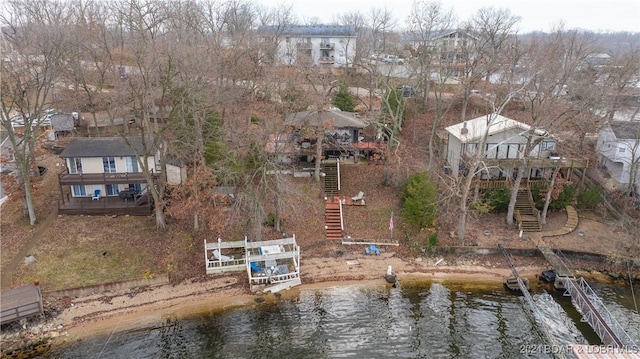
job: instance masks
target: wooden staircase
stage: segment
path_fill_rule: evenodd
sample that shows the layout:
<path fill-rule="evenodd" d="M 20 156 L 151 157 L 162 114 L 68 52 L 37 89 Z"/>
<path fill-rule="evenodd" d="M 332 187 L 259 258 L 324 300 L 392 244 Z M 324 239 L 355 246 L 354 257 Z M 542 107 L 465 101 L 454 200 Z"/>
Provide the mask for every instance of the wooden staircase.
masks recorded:
<path fill-rule="evenodd" d="M 324 190 L 325 196 L 329 197 L 338 195 L 340 189 L 339 168 L 339 162 L 337 161 L 326 160 L 323 162 L 324 182 Z"/>
<path fill-rule="evenodd" d="M 338 197 L 332 197 L 327 197 L 325 201 L 325 223 L 326 239 L 331 240 L 339 240 L 341 241 L 343 237 L 342 204 Z"/>
<path fill-rule="evenodd" d="M 529 188 L 519 188 L 515 206 L 515 216 L 520 230 L 524 232 L 540 232 L 542 229 L 539 212 L 535 206 L 532 195 Z"/>

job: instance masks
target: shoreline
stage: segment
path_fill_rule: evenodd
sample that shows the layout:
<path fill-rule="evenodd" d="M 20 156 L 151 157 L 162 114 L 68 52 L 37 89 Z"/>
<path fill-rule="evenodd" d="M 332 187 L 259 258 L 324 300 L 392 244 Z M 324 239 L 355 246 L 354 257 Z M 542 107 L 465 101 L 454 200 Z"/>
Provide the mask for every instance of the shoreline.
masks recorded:
<path fill-rule="evenodd" d="M 304 259 L 302 270 L 302 285 L 275 294 L 249 291 L 245 273 L 231 273 L 209 276 L 203 281 L 189 280 L 175 285 L 167 284 L 99 293 L 75 298 L 64 297 L 48 299 L 60 308 L 52 317 L 33 324 L 41 329 L 34 331 L 28 327 L 15 333 L 3 334 L 5 348 L 12 347 L 18 351 L 44 342 L 46 349 L 53 347 L 63 347 L 79 340 L 125 331 L 155 327 L 169 320 L 176 320 L 273 301 L 295 298 L 302 291 L 327 289 L 333 287 L 353 286 L 364 287 L 379 287 L 390 286 L 383 277 L 388 265 L 391 265 L 400 283 L 447 283 L 469 289 L 495 286 L 501 288 L 504 281 L 513 275 L 500 256 L 471 261 L 449 258 L 422 258 L 404 259 L 397 257 L 395 253 L 388 252 L 377 256 L 365 256 L 330 258 L 315 257 Z M 518 270 L 520 276 L 533 280 L 549 265 L 543 260 L 522 258 Z M 606 274 L 583 270 L 580 275 L 605 283 L 613 283 L 614 279 Z"/>
<path fill-rule="evenodd" d="M 65 333 L 56 338 L 55 345 L 116 332 L 152 327 L 161 324 L 168 319 L 182 319 L 212 312 L 222 311 L 259 304 L 264 301 L 271 301 L 295 298 L 301 291 L 320 290 L 335 287 L 351 286 L 366 287 L 383 287 L 388 285 L 383 277 L 384 271 L 379 271 L 354 279 L 341 280 L 339 273 L 329 276 L 317 278 L 312 282 L 301 285 L 275 294 L 265 293 L 251 293 L 241 282 L 221 289 L 221 285 L 231 280 L 228 276 L 216 277 L 206 282 L 186 283 L 153 287 L 130 298 L 130 294 L 125 292 L 117 293 L 105 304 L 104 295 L 96 295 L 86 298 L 63 311 L 57 318 L 62 321 Z M 428 282 L 433 283 L 452 283 L 469 286 L 485 286 L 494 284 L 500 287 L 505 279 L 513 274 L 509 268 L 490 268 L 463 265 L 434 267 L 430 270 L 415 272 L 395 271 L 400 283 Z M 534 277 L 546 268 L 542 266 L 534 266 L 520 268 L 520 276 L 530 278 Z M 187 291 L 193 292 L 187 297 L 181 294 Z"/>

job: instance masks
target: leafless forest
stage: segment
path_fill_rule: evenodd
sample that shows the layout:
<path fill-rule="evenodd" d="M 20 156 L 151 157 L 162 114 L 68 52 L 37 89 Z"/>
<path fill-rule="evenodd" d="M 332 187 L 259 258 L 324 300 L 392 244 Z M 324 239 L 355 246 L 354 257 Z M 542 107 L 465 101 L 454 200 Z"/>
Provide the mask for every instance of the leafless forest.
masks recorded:
<path fill-rule="evenodd" d="M 262 8 L 243 0 L 162 1 L 150 0 L 79 1 L 5 0 L 1 15 L 1 135 L 13 144 L 19 184 L 12 189 L 23 197 L 25 214 L 32 225 L 38 220 L 33 198 L 33 169 L 44 138 L 40 122 L 47 110 L 83 113 L 83 124 L 73 136 L 142 136 L 151 148 L 160 148 L 163 164 L 167 157 L 177 158 L 188 167 L 188 181 L 168 192 L 164 183 L 152 187 L 157 228 L 172 224 L 167 217 L 189 224 L 190 228 L 221 232 L 228 221 L 239 222 L 258 239 L 268 213 L 274 211 L 277 225 L 284 198 L 290 198 L 287 175 L 273 174 L 284 167 L 263 150 L 275 135 L 288 132 L 283 123 L 287 114 L 312 108 L 328 108 L 340 85 L 357 88 L 356 109 L 369 122 L 373 133 L 386 127 L 389 143 L 383 155 L 386 185 L 398 187 L 407 176 L 426 169 L 441 188 L 439 200 L 447 218 L 465 218 L 473 195 L 470 181 L 452 178 L 442 171 L 444 162 L 439 132 L 446 126 L 489 113 L 498 113 L 558 135 L 561 155 L 593 155 L 588 140 L 605 121 L 620 117 L 636 120 L 639 108 L 640 34 L 620 33 L 596 33 L 559 27 L 548 33 L 517 34 L 514 29 L 519 20 L 506 9 L 483 9 L 471 18 L 459 22 L 437 2 L 418 1 L 407 22 L 396 21 L 390 11 L 374 8 L 340 16 L 337 25 L 351 25 L 357 34 L 357 47 L 348 68 L 278 64 L 275 53 L 288 25 L 301 24 L 289 7 Z M 448 57 L 431 40 L 454 28 L 474 38 Z M 221 211 L 211 190 L 212 186 L 233 186 L 238 190 L 233 209 Z M 403 59 L 402 76 L 391 76 L 388 65 L 373 59 L 382 54 L 391 54 Z M 393 102 L 388 94 L 402 84 L 416 88 L 416 95 Z M 283 30 L 265 38 L 257 29 L 264 24 Z M 19 128 L 11 125 L 16 116 L 34 123 Z M 599 54 L 608 54 L 606 61 L 598 62 Z M 102 120 L 113 126 L 99 126 Z"/>

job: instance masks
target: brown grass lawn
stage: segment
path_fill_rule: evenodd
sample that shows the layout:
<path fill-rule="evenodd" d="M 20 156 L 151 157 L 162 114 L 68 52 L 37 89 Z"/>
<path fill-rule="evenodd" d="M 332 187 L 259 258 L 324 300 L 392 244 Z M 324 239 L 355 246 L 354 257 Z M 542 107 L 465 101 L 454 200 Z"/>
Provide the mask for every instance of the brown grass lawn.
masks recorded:
<path fill-rule="evenodd" d="M 45 291 L 78 287 L 108 282 L 142 278 L 168 272 L 173 282 L 189 278 L 197 280 L 205 278 L 203 259 L 203 239 L 214 240 L 217 235 L 206 230 L 194 232 L 189 229 L 190 223 L 180 223 L 168 218 L 169 226 L 164 230 L 155 230 L 153 216 L 77 216 L 55 215 L 49 228 L 42 230 L 43 222 L 56 209 L 58 196 L 57 175 L 59 168 L 54 165 L 62 161 L 53 154 L 41 158 L 41 163 L 52 169 L 38 183 L 35 195 L 39 221 L 32 229 L 21 212 L 19 203 L 10 200 L 2 209 L 1 231 L 2 235 L 0 259 L 4 270 L 24 246 L 32 245 L 27 255 L 33 255 L 37 261 L 27 266 L 21 257 L 12 277 L 12 286 L 39 281 Z M 399 202 L 393 188 L 383 186 L 384 167 L 363 163 L 342 166 L 342 194 L 350 197 L 364 190 L 366 207 L 345 206 L 345 232 L 355 240 L 378 241 L 390 241 L 388 226 L 391 210 L 395 211 L 396 228 L 400 228 Z M 290 235 L 295 234 L 305 257 L 341 251 L 339 243 L 326 243 L 324 229 L 324 202 L 321 185 L 308 178 L 288 178 L 283 217 L 283 231 Z M 263 239 L 279 238 L 282 234 L 266 228 Z M 235 229 L 234 233 L 222 233 L 223 239 L 230 240 L 243 235 Z M 267 212 L 271 211 L 267 203 Z M 226 225 L 230 228 L 238 226 Z"/>
<path fill-rule="evenodd" d="M 181 247 L 190 247 L 183 244 L 185 238 L 190 239 L 190 235 L 170 229 L 165 231 L 155 231 L 153 217 L 115 216 L 64 216 L 55 214 L 59 195 L 57 175 L 61 170 L 62 161 L 58 156 L 49 154 L 39 158 L 38 163 L 49 169 L 43 177 L 35 181 L 34 200 L 38 221 L 35 226 L 30 226 L 27 218 L 23 215 L 20 202 L 13 198 L 3 205 L 0 220 L 0 261 L 3 273 L 26 246 L 31 248 L 24 254 L 34 256 L 37 260 L 33 264 L 25 265 L 22 255 L 14 271 L 10 287 L 39 280 L 44 291 L 77 287 L 130 279 L 138 279 L 172 271 L 179 267 L 172 260 L 182 253 Z M 50 226 L 44 229 L 44 224 L 49 216 L 53 216 Z"/>
<path fill-rule="evenodd" d="M 206 279 L 203 257 L 203 239 L 214 241 L 218 234 L 205 229 L 197 232 L 190 230 L 192 218 L 181 221 L 169 218 L 166 230 L 155 230 L 154 216 L 55 216 L 58 197 L 57 175 L 61 161 L 56 155 L 46 155 L 38 162 L 50 169 L 35 186 L 35 201 L 39 222 L 31 228 L 22 213 L 19 201 L 11 200 L 2 207 L 0 222 L 0 261 L 4 274 L 15 257 L 18 261 L 9 286 L 17 286 L 38 280 L 45 291 L 56 290 L 131 279 L 139 279 L 165 273 L 175 282 Z M 385 169 L 383 165 L 362 163 L 341 166 L 342 196 L 350 197 L 363 190 L 366 206 L 344 206 L 345 234 L 355 241 L 388 242 L 392 240 L 388 224 L 393 210 L 395 226 L 393 240 L 401 243 L 401 247 L 393 247 L 393 251 L 401 257 L 409 258 L 413 255 L 407 245 L 407 238 L 412 236 L 412 242 L 427 243 L 427 236 L 410 231 L 402 222 L 399 197 L 400 186 L 390 187 L 383 184 Z M 290 235 L 294 234 L 302 250 L 302 259 L 314 257 L 335 257 L 362 251 L 362 246 L 344 246 L 340 243 L 330 243 L 325 240 L 324 221 L 324 202 L 322 186 L 309 178 L 295 178 L 287 177 L 283 208 L 283 231 Z M 470 217 L 467 231 L 470 242 L 475 245 L 496 246 L 495 240 L 519 246 L 532 244 L 518 239 L 516 231 L 505 226 L 503 214 Z M 583 241 L 601 242 L 610 228 L 605 224 L 599 227 L 589 227 L 587 236 L 577 244 L 573 235 L 567 235 L 567 240 L 554 239 L 566 249 L 588 248 Z M 229 228 L 221 234 L 223 240 L 242 239 L 246 233 L 240 223 L 247 218 L 239 216 L 234 223 L 225 223 L 220 228 Z M 438 244 L 457 245 L 457 241 L 449 237 L 449 231 L 455 230 L 456 218 L 444 215 L 439 221 L 442 225 L 448 217 L 449 225 L 438 229 Z M 263 240 L 280 238 L 283 234 L 264 227 Z M 415 172 L 420 165 L 406 160 L 402 170 L 408 173 Z M 23 254 L 34 256 L 38 262 L 28 265 L 24 264 Z M 562 226 L 564 221 L 559 213 L 552 220 L 552 226 Z M 266 213 L 273 211 L 270 201 L 265 208 Z M 43 228 L 48 216 L 52 221 L 49 227 Z M 482 235 L 483 230 L 490 230 L 492 235 L 488 237 Z M 603 232 L 603 236 L 590 235 L 597 231 Z M 26 252 L 21 250 L 26 246 L 30 249 Z M 602 252 L 602 247 L 594 250 Z"/>

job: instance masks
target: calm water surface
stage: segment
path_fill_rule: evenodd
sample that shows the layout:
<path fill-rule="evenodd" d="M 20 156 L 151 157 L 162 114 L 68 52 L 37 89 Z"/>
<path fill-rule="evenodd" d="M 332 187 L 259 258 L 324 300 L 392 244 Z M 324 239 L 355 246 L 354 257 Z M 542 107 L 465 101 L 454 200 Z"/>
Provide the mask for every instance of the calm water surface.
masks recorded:
<path fill-rule="evenodd" d="M 584 324 L 568 299 L 557 293 L 538 288 L 532 294 L 538 312 L 533 314 L 519 297 L 506 292 L 501 288 L 468 288 L 461 286 L 424 283 L 398 287 L 365 288 L 358 286 L 337 287 L 318 290 L 303 290 L 296 299 L 257 304 L 249 307 L 221 312 L 209 313 L 176 322 L 171 320 L 158 327 L 113 334 L 82 341 L 48 353 L 51 358 L 343 358 L 551 358 L 549 354 L 539 352 L 523 354 L 527 346 L 549 344 L 542 332 L 550 332 L 559 346 L 571 343 L 600 344 L 590 327 Z M 610 310 L 636 342 L 640 342 L 640 317 L 635 313 L 630 288 L 613 288 L 593 285 Z"/>

